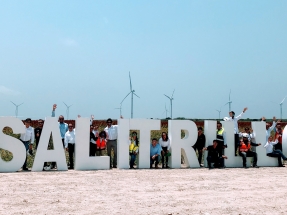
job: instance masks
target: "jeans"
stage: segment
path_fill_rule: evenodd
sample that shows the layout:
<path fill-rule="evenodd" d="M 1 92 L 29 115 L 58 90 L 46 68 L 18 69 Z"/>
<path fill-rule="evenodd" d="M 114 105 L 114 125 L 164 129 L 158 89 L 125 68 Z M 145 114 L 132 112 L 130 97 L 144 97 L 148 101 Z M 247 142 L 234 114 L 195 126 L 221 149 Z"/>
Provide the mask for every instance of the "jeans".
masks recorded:
<path fill-rule="evenodd" d="M 168 165 L 168 159 L 169 157 L 164 155 L 164 153 L 168 152 L 167 151 L 167 147 L 162 147 L 161 155 L 162 165 L 163 167 L 164 165 L 164 163 L 167 167 Z M 165 163 L 164 162 L 165 159 Z"/>
<path fill-rule="evenodd" d="M 252 151 L 249 151 L 245 152 L 239 152 L 239 155 L 242 157 L 243 161 L 243 167 L 246 167 L 246 157 L 253 157 L 253 166 L 256 166 L 257 164 L 257 153 Z"/>
<path fill-rule="evenodd" d="M 150 169 L 154 163 L 155 162 L 156 167 L 158 165 L 160 160 L 160 156 L 156 156 L 153 160 L 151 155 L 150 158 Z"/>
<path fill-rule="evenodd" d="M 69 156 L 70 168 L 74 168 L 74 164 L 73 160 L 75 148 L 75 144 L 68 143 Z"/>
<path fill-rule="evenodd" d="M 207 157 L 208 167 L 211 168 L 211 163 L 214 163 L 214 167 L 221 167 L 223 166 L 223 162 L 224 158 L 220 157 L 213 157 L 209 156 Z"/>
<path fill-rule="evenodd" d="M 130 168 L 133 168 L 137 155 L 138 154 L 130 153 Z"/>
<path fill-rule="evenodd" d="M 90 143 L 90 151 L 89 156 L 95 156 L 96 154 L 96 144 L 95 144 L 91 142 Z"/>
<path fill-rule="evenodd" d="M 284 161 L 285 160 L 287 159 L 283 153 L 282 154 L 281 150 L 275 150 L 271 153 L 268 153 L 267 156 L 272 157 L 277 157 L 278 159 L 278 166 L 282 166 L 282 162 L 281 157 Z"/>
<path fill-rule="evenodd" d="M 21 140 L 25 147 L 26 151 L 27 152 L 29 148 L 30 141 L 23 141 Z M 23 168 L 28 168 L 26 167 L 27 163 L 27 153 L 25 153 L 26 155 L 25 161 L 22 167 Z"/>
<path fill-rule="evenodd" d="M 116 167 L 117 165 L 117 140 L 108 140 L 107 145 L 107 151 L 108 155 L 110 158 L 110 167 L 112 167 L 112 163 L 113 163 L 113 167 Z M 114 156 L 112 160 L 111 153 L 111 149 L 113 148 Z"/>

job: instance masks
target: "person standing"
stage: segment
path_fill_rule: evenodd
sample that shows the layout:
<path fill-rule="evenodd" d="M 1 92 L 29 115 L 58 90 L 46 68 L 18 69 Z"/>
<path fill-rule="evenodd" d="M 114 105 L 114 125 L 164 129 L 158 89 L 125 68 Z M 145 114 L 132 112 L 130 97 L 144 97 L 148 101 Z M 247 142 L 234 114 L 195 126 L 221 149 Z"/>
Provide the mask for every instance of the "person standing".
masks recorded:
<path fill-rule="evenodd" d="M 65 134 L 64 142 L 65 144 L 65 148 L 66 150 L 69 154 L 69 159 L 70 167 L 67 169 L 74 169 L 74 158 L 73 160 L 75 149 L 75 129 L 74 129 L 72 124 L 69 124 L 68 126 L 68 130 Z"/>
<path fill-rule="evenodd" d="M 107 134 L 107 153 L 110 158 L 110 168 L 117 168 L 117 146 L 118 130 L 118 126 L 116 125 L 112 125 L 112 121 L 113 122 L 111 118 L 110 118 L 105 122 L 107 122 L 107 126 L 104 130 Z M 114 153 L 113 160 L 111 156 L 111 151 L 113 148 L 113 155 Z"/>
<path fill-rule="evenodd" d="M 137 156 L 139 152 L 139 141 L 137 136 L 137 132 L 133 131 L 135 132 L 132 132 L 132 136 L 130 140 L 129 150 L 130 158 L 130 169 L 134 169 L 134 164 Z"/>
<path fill-rule="evenodd" d="M 104 156 L 104 152 L 106 148 L 106 141 L 107 143 L 106 137 L 106 133 L 105 131 L 101 131 L 98 135 L 97 133 L 96 139 L 97 137 L 96 146 L 96 155 L 99 156 Z"/>
<path fill-rule="evenodd" d="M 282 141 L 283 131 L 280 124 L 277 124 L 276 126 L 275 137 L 278 141 L 279 142 L 275 145 L 274 146 L 275 150 L 280 150 L 281 152 L 283 151 L 282 148 Z"/>
<path fill-rule="evenodd" d="M 36 143 L 36 150 L 38 147 L 39 142 L 43 127 L 44 121 L 41 119 L 39 119 L 38 122 L 38 127 L 35 128 L 34 131 Z"/>
<path fill-rule="evenodd" d="M 203 149 L 205 146 L 206 140 L 205 136 L 203 132 L 203 128 L 202 127 L 198 127 L 198 135 L 196 143 L 192 146 L 196 153 L 197 150 L 198 156 L 198 161 L 200 166 L 203 167 L 202 160 Z"/>
<path fill-rule="evenodd" d="M 229 113 L 229 117 L 225 117 L 224 120 L 227 121 L 233 121 L 234 125 L 234 133 L 235 143 L 234 141 L 235 147 L 235 156 L 237 156 L 237 151 L 239 144 L 239 135 L 238 124 L 238 120 L 240 120 L 248 108 L 246 107 L 245 107 L 242 112 L 243 113 L 239 114 L 236 118 L 235 116 L 235 112 L 234 111 L 230 111 Z"/>
<path fill-rule="evenodd" d="M 96 142 L 98 138 L 98 136 L 97 138 L 93 132 L 93 128 L 94 129 L 93 125 L 90 125 L 90 151 L 89 156 L 96 156 L 96 152 L 97 146 Z"/>
<path fill-rule="evenodd" d="M 170 141 L 168 136 L 166 132 L 162 132 L 162 135 L 158 142 L 162 149 L 161 153 L 162 167 L 163 168 L 171 168 L 168 165 L 168 159 L 170 155 L 170 150 L 171 146 L 170 145 Z"/>
<path fill-rule="evenodd" d="M 162 150 L 160 144 L 158 144 L 158 141 L 155 137 L 154 139 L 153 137 L 152 142 L 150 145 L 150 168 L 152 168 L 152 166 L 154 163 L 155 161 L 155 168 L 158 169 L 158 165 L 160 160 L 160 155 Z"/>
<path fill-rule="evenodd" d="M 223 164 L 224 159 L 227 159 L 227 156 L 223 155 L 219 155 L 219 151 L 217 145 L 218 144 L 217 140 L 213 140 L 213 145 L 209 145 L 208 147 L 203 148 L 203 151 L 208 151 L 207 160 L 209 169 L 212 169 L 211 163 L 214 163 L 214 167 L 216 168 L 220 168 L 224 167 Z"/>
<path fill-rule="evenodd" d="M 25 161 L 22 167 L 22 170 L 28 170 L 27 165 L 27 154 L 30 154 L 31 156 L 32 152 L 33 154 L 32 149 L 34 142 L 35 139 L 34 128 L 30 126 L 31 124 L 31 120 L 32 119 L 28 118 L 24 121 L 25 133 L 20 134 L 20 139 L 24 145 L 27 153 L 26 152 L 26 156 Z"/>
<path fill-rule="evenodd" d="M 279 119 L 276 124 L 276 117 L 274 115 L 272 125 L 271 127 L 270 123 L 266 123 L 266 142 L 268 142 L 268 140 L 271 134 L 271 132 L 275 127 L 277 123 L 281 122 L 280 121 Z M 266 121 L 265 117 L 262 117 L 262 121 Z"/>
<path fill-rule="evenodd" d="M 65 134 L 68 130 L 68 124 L 64 122 L 64 116 L 62 115 L 60 115 L 58 121 L 60 132 L 61 137 L 62 139 L 63 147 L 65 147 L 64 142 Z M 55 117 L 55 111 L 57 107 L 57 106 L 55 103 L 53 106 L 52 113 L 52 117 Z"/>
<path fill-rule="evenodd" d="M 68 130 L 68 124 L 64 122 L 64 116 L 62 115 L 60 115 L 58 119 L 58 123 L 61 137 L 63 146 L 64 149 L 65 147 L 64 141 L 65 135 L 65 134 Z M 52 110 L 52 115 L 50 116 L 55 117 L 55 111 L 57 107 L 57 104 L 54 104 Z M 55 169 L 56 167 L 56 162 L 52 162 L 51 167 L 51 169 Z"/>

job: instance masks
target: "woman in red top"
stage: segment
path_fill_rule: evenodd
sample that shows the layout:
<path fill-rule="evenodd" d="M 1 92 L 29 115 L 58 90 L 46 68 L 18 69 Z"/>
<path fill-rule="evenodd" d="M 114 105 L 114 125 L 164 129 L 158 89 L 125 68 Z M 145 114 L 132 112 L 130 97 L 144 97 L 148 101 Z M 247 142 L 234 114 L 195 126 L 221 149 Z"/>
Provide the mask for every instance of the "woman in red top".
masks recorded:
<path fill-rule="evenodd" d="M 99 134 L 99 136 L 96 142 L 96 155 L 99 156 L 103 156 L 104 154 L 104 152 L 106 148 L 106 141 L 107 143 L 106 137 L 106 133 L 105 131 L 101 131 Z"/>

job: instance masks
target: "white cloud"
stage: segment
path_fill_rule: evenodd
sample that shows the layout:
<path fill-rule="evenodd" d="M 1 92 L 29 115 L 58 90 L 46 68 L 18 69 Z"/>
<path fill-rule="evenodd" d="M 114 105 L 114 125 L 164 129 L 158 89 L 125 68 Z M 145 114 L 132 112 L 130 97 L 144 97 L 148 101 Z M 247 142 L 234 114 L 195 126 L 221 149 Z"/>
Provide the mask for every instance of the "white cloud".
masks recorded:
<path fill-rule="evenodd" d="M 0 94 L 14 96 L 22 94 L 21 93 L 17 91 L 10 89 L 4 86 L 0 85 Z"/>
<path fill-rule="evenodd" d="M 63 43 L 64 45 L 69 47 L 78 46 L 78 44 L 75 40 L 68 38 L 64 40 Z"/>

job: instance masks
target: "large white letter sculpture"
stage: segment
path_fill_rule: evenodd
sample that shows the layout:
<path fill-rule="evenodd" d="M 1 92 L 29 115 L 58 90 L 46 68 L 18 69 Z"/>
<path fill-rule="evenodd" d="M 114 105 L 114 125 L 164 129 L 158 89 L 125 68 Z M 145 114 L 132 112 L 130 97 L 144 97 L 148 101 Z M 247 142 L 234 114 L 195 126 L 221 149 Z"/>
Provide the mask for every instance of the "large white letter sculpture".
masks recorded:
<path fill-rule="evenodd" d="M 4 127 L 8 127 L 12 128 L 14 134 L 25 133 L 25 129 L 23 124 L 21 120 L 17 118 L 7 117 L 1 117 L 0 120 L 0 130 L 1 128 L 0 137 L 0 148 L 10 151 L 13 155 L 13 159 L 11 161 L 7 162 L 3 161 L 0 157 L 0 172 L 14 172 L 20 169 L 22 166 L 25 160 L 26 156 L 26 150 L 24 144 L 19 140 L 15 138 L 8 135 L 6 135 L 2 132 L 4 128 Z"/>
<path fill-rule="evenodd" d="M 118 122 L 118 133 L 117 152 L 117 167 L 120 169 L 129 169 L 129 129 L 130 131 L 129 124 L 130 120 L 128 119 L 119 119 Z"/>
<path fill-rule="evenodd" d="M 140 142 L 138 162 L 138 168 L 142 169 L 145 168 L 150 168 L 150 145 L 151 141 L 150 138 L 151 134 L 151 130 L 160 130 L 160 120 L 140 119 L 119 119 L 118 122 L 118 168 L 123 169 L 129 169 L 129 130 L 140 130 L 140 137 L 139 142 Z"/>
<path fill-rule="evenodd" d="M 67 170 L 67 167 L 65 154 L 60 134 L 59 126 L 56 118 L 54 117 L 47 117 L 45 121 L 43 129 L 41 135 L 34 162 L 32 169 L 32 171 L 42 171 L 44 163 L 45 162 L 56 162 L 57 164 L 57 169 L 63 171 Z M 54 150 L 47 150 L 48 147 L 50 136 L 52 134 Z"/>
<path fill-rule="evenodd" d="M 197 168 L 199 165 L 197 157 L 195 152 L 193 148 L 192 147 L 195 143 L 197 139 L 198 134 L 196 125 L 193 121 L 185 120 L 169 120 L 168 122 L 169 134 L 171 142 L 171 168 L 181 168 L 181 151 L 183 154 L 185 162 L 187 162 L 187 167 Z M 185 136 L 182 140 L 181 135 L 181 131 L 182 129 L 185 133 Z"/>
<path fill-rule="evenodd" d="M 109 156 L 97 156 L 91 157 L 89 156 L 90 144 L 90 123 L 89 118 L 77 118 L 76 122 L 75 139 L 75 170 L 92 170 L 105 169 L 109 169 Z"/>
<path fill-rule="evenodd" d="M 266 143 L 266 123 L 264 122 L 252 122 L 252 128 L 255 135 L 255 139 L 256 143 L 261 143 L 261 146 L 257 146 L 256 149 L 258 159 L 257 164 L 259 166 L 278 166 L 278 159 L 269 157 L 266 154 L 266 150 L 264 147 L 264 146 Z"/>
<path fill-rule="evenodd" d="M 150 154 L 151 134 L 151 130 L 160 130 L 160 120 L 142 119 L 131 119 L 130 122 L 130 130 L 139 130 L 140 132 L 140 138 L 139 143 L 140 141 L 139 154 L 139 161 L 138 168 L 142 169 L 145 168 L 150 168 Z"/>

